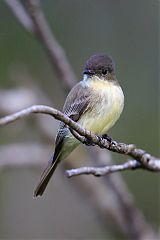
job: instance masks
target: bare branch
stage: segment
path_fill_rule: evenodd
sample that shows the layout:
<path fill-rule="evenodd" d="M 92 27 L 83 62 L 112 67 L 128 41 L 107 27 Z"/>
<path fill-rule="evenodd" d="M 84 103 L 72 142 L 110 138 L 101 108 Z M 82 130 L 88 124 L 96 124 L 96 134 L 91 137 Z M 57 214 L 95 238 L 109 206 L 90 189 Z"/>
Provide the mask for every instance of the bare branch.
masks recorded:
<path fill-rule="evenodd" d="M 134 170 L 140 168 L 142 168 L 141 164 L 138 161 L 134 160 L 130 160 L 125 163 L 117 165 L 106 166 L 102 167 L 83 167 L 75 169 L 67 170 L 66 172 L 66 176 L 70 178 L 71 177 L 86 174 L 88 175 L 91 174 L 97 177 L 102 176 L 107 174 L 116 172 L 120 171 L 129 170 Z"/>
<path fill-rule="evenodd" d="M 79 134 L 78 140 L 81 140 L 81 136 L 83 137 L 82 140 L 83 139 L 82 143 L 86 144 L 87 142 L 84 141 L 84 136 L 90 142 L 95 145 L 95 144 L 102 148 L 104 148 L 114 152 L 130 156 L 136 160 L 140 163 L 140 167 L 151 171 L 160 171 L 160 159 L 158 159 L 148 153 L 144 150 L 136 148 L 136 146 L 132 144 L 119 143 L 115 141 L 110 142 L 108 140 L 96 135 L 85 129 L 84 129 L 78 124 L 72 120 L 66 115 L 56 109 L 47 106 L 41 105 L 35 105 L 15 113 L 7 116 L 0 119 L 0 126 L 2 126 L 13 122 L 19 119 L 21 119 L 28 116 L 32 113 L 40 113 L 47 114 L 52 116 L 56 119 L 62 121 L 72 129 Z M 130 169 L 132 165 L 131 163 L 122 167 L 124 167 L 124 169 L 120 169 L 123 168 L 119 166 L 120 170 L 124 170 L 128 167 Z M 138 168 L 138 167 L 135 167 L 135 169 Z M 111 171 L 115 171 L 115 167 L 114 170 Z M 93 168 L 92 171 L 90 172 L 93 172 Z"/>

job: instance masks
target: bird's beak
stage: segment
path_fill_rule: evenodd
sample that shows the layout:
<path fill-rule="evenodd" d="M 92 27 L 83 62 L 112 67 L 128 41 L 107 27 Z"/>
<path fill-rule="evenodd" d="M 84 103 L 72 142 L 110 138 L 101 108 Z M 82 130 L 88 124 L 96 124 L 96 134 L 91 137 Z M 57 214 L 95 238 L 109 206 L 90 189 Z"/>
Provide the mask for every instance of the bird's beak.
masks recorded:
<path fill-rule="evenodd" d="M 95 73 L 91 70 L 87 70 L 89 69 L 85 70 L 84 69 L 83 74 L 91 75 Z"/>

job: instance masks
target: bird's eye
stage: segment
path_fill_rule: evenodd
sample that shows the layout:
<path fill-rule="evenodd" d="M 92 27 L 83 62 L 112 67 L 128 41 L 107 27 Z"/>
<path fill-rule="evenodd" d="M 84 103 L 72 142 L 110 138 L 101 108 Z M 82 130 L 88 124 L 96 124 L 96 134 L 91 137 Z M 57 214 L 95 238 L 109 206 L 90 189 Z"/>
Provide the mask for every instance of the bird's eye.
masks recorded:
<path fill-rule="evenodd" d="M 102 72 L 103 75 L 107 75 L 109 71 L 108 69 L 103 69 Z"/>

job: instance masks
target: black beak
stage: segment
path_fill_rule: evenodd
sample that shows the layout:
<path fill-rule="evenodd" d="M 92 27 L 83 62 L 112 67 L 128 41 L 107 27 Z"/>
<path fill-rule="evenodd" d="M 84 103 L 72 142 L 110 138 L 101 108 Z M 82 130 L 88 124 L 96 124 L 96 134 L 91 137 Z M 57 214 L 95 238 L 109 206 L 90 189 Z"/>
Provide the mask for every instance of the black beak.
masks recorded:
<path fill-rule="evenodd" d="M 92 75 L 94 74 L 94 71 L 86 69 L 83 71 L 83 74 Z"/>

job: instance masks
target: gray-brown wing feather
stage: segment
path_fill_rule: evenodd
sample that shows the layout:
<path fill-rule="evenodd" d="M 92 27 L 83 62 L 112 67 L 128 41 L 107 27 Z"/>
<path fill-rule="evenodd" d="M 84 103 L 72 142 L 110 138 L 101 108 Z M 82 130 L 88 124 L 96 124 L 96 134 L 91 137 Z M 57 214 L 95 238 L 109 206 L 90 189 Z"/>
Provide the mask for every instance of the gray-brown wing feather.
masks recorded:
<path fill-rule="evenodd" d="M 91 95 L 90 89 L 82 82 L 79 82 L 71 91 L 68 96 L 65 103 L 63 108 L 63 112 L 73 120 L 76 122 L 77 122 L 84 113 L 89 107 L 89 106 Z M 62 121 L 59 126 L 58 135 L 57 133 L 56 142 L 56 146 L 55 153 L 57 156 L 57 153 L 61 147 L 63 140 L 70 130 L 68 128 Z"/>
<path fill-rule="evenodd" d="M 75 121 L 78 121 L 84 112 L 89 108 L 90 104 L 91 93 L 88 87 L 82 82 L 80 82 L 72 89 L 68 96 L 64 105 L 63 112 L 68 116 Z M 61 122 L 59 128 L 58 134 L 57 134 L 55 151 L 54 155 L 49 162 L 46 168 L 42 174 L 41 178 L 34 192 L 34 196 L 42 195 L 45 190 L 48 183 L 60 160 L 58 157 L 62 146 L 63 145 L 63 141 L 65 137 L 69 132 L 68 128 L 65 124 Z"/>

